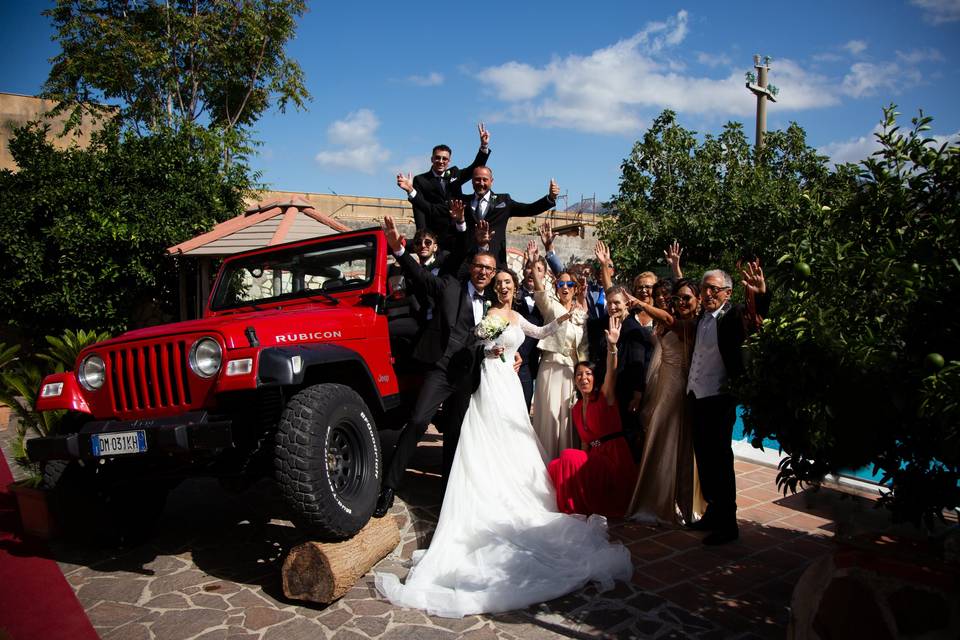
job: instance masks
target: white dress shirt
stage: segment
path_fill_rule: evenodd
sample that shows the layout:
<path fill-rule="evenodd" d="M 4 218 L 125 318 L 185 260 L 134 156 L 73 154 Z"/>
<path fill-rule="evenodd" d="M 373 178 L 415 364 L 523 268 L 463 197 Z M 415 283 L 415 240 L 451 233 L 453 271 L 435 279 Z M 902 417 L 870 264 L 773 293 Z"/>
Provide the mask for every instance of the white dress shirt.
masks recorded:
<path fill-rule="evenodd" d="M 474 318 L 474 325 L 479 324 L 484 316 L 484 301 L 475 297 L 475 294 L 479 293 L 482 297 L 482 293 L 478 292 L 471 281 L 467 281 L 468 294 L 470 298 L 472 306 Z"/>
<path fill-rule="evenodd" d="M 474 207 L 477 219 L 481 220 L 485 219 L 486 214 L 489 210 L 490 202 L 490 192 L 488 191 L 483 197 L 477 198 L 475 197 Z"/>

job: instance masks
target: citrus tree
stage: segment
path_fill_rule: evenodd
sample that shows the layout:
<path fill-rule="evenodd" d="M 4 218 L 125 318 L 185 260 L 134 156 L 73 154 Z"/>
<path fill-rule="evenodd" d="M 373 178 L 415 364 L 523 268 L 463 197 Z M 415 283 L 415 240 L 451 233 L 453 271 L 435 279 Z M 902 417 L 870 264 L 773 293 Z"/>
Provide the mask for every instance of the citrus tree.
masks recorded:
<path fill-rule="evenodd" d="M 218 138 L 202 130 L 188 131 L 161 128 L 149 136 L 131 135 L 112 125 L 97 134 L 88 148 L 57 149 L 48 141 L 45 128 L 35 125 L 17 129 L 9 146 L 19 171 L 0 171 L 0 271 L 8 276 L 0 292 L 0 305 L 4 310 L 4 320 L 18 334 L 35 341 L 73 327 L 116 333 L 128 327 L 135 310 L 149 304 L 170 314 L 176 307 L 177 267 L 165 254 L 166 248 L 212 228 L 217 223 L 240 213 L 254 178 L 241 162 L 223 167 Z"/>
<path fill-rule="evenodd" d="M 826 158 L 807 145 L 804 130 L 794 122 L 786 130 L 767 133 L 765 145 L 758 153 L 748 140 L 740 123 L 729 122 L 718 135 L 706 134 L 699 140 L 696 133 L 681 126 L 674 112 L 667 110 L 661 114 L 623 162 L 619 193 L 608 205 L 615 213 L 601 222 L 599 233 L 612 249 L 619 274 L 634 274 L 664 264 L 662 250 L 676 239 L 684 248 L 685 269 L 694 272 L 721 266 L 732 273 L 739 258 L 756 256 L 770 260 L 781 254 L 773 242 L 785 231 L 805 222 L 800 212 L 804 193 L 841 201 L 852 192 L 855 175 L 851 166 L 831 171 Z"/>
<path fill-rule="evenodd" d="M 899 128 L 895 108 L 885 108 L 879 150 L 859 165 L 856 188 L 851 197 L 832 200 L 827 192 L 807 192 L 797 208 L 796 223 L 772 242 L 781 252 L 776 266 L 768 266 L 768 276 L 779 290 L 772 315 L 749 344 L 747 373 L 736 389 L 745 408 L 744 426 L 758 444 L 763 438 L 776 438 L 785 452 L 778 481 L 785 490 L 820 481 L 825 474 L 872 464 L 892 489 L 882 499 L 898 521 L 927 522 L 960 504 L 960 232 L 960 145 L 937 142 L 926 135 L 932 118 L 919 114 L 907 130 Z"/>

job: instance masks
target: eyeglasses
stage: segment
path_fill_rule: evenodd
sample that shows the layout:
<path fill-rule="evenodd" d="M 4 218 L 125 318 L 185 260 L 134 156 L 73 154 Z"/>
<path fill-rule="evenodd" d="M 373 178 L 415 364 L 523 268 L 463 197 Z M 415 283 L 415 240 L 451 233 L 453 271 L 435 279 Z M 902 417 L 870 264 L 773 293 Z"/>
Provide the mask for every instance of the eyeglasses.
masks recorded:
<path fill-rule="evenodd" d="M 670 299 L 676 302 L 681 302 L 688 303 L 696 297 L 692 295 L 687 294 L 683 295 L 674 296 Z"/>
<path fill-rule="evenodd" d="M 731 290 L 731 287 L 719 287 L 715 285 L 707 284 L 703 286 L 706 292 L 707 291 L 712 295 L 716 295 L 723 291 L 727 291 Z"/>
<path fill-rule="evenodd" d="M 450 157 L 437 155 L 432 157 L 432 160 L 436 162 L 449 162 L 450 158 Z"/>
<path fill-rule="evenodd" d="M 556 281 L 556 288 L 571 288 L 576 286 L 576 283 L 573 281 Z"/>
<path fill-rule="evenodd" d="M 427 238 L 415 240 L 414 244 L 418 246 L 421 245 L 428 247 L 434 245 L 434 240 Z"/>
<path fill-rule="evenodd" d="M 473 263 L 470 267 L 479 271 L 490 272 L 494 272 L 496 269 L 496 267 L 481 264 Z"/>
<path fill-rule="evenodd" d="M 653 289 L 653 285 L 639 285 L 634 289 L 639 290 L 643 290 L 652 291 Z"/>

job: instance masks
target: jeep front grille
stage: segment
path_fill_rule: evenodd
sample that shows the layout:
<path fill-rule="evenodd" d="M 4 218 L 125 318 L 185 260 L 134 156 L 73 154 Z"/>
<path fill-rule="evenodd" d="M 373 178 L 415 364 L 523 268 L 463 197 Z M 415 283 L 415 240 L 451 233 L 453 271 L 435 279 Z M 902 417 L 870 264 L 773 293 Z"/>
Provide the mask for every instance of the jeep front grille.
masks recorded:
<path fill-rule="evenodd" d="M 186 407 L 191 404 L 187 359 L 189 346 L 185 340 L 124 347 L 108 351 L 108 380 L 111 387 L 114 409 L 118 414 L 159 408 Z"/>

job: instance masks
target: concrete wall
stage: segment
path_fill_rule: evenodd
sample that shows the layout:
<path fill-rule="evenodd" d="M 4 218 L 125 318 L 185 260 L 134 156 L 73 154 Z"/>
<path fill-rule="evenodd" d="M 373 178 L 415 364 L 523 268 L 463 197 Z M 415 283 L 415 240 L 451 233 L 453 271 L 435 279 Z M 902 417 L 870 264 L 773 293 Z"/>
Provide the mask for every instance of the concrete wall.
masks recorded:
<path fill-rule="evenodd" d="M 44 118 L 43 114 L 56 106 L 56 102 L 23 95 L 0 92 L 0 170 L 4 169 L 17 170 L 16 165 L 9 151 L 9 142 L 12 137 L 13 129 L 34 120 L 43 119 L 51 126 L 49 138 L 57 148 L 66 148 L 75 144 L 83 147 L 89 144 L 91 134 L 97 129 L 88 118 L 85 118 L 80 127 L 67 136 L 60 136 L 67 115 L 54 118 Z"/>

